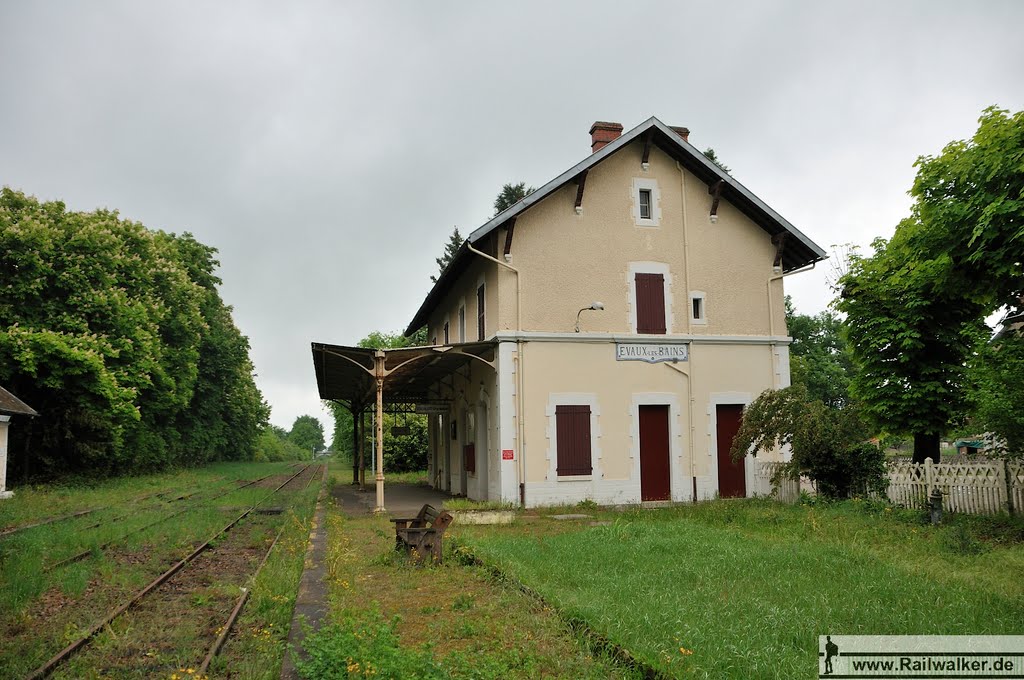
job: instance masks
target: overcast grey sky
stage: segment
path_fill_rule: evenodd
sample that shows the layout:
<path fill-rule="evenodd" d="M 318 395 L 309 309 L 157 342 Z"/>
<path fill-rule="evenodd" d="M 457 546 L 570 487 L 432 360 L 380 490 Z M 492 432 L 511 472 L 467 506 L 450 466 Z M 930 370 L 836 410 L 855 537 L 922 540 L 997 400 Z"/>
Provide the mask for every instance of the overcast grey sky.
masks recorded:
<path fill-rule="evenodd" d="M 352 345 L 371 331 L 404 329 L 428 290 L 435 259 L 454 224 L 467 234 L 486 220 L 502 183 L 521 180 L 539 186 L 589 155 L 589 125 L 595 120 L 619 121 L 628 129 L 653 115 L 670 125 L 687 125 L 698 148 L 712 146 L 740 181 L 823 247 L 889 235 L 908 209 L 914 159 L 972 134 L 985 106 L 1024 110 L 1024 2 L 428 2 L 0 2 L 0 183 L 83 211 L 105 206 L 152 228 L 188 232 L 220 250 L 222 293 L 252 345 L 259 385 L 272 408 L 271 421 L 286 428 L 303 412 L 329 420 L 319 405 L 309 347 L 311 340 Z M 800 312 L 820 312 L 830 299 L 827 264 L 785 282 Z"/>

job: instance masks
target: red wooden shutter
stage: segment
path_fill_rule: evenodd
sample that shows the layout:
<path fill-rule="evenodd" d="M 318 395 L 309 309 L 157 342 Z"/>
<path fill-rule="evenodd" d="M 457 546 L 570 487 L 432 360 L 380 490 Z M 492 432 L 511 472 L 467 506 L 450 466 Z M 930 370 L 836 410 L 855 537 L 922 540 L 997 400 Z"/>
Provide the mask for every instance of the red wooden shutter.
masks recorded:
<path fill-rule="evenodd" d="M 589 405 L 556 405 L 557 474 L 561 476 L 576 475 L 592 475 L 590 416 L 591 412 Z"/>
<path fill-rule="evenodd" d="M 660 274 L 654 274 L 636 273 L 635 278 L 635 288 L 637 312 L 637 332 L 649 334 L 666 334 L 666 322 L 664 288 L 664 276 Z"/>

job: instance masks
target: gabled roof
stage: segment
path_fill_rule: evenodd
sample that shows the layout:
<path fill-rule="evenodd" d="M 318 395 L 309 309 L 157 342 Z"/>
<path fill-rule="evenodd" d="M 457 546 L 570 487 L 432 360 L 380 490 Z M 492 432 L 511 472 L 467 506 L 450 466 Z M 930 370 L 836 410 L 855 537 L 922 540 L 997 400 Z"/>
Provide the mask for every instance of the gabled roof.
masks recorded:
<path fill-rule="evenodd" d="M 498 214 L 468 235 L 467 241 L 474 244 L 579 176 L 634 141 L 650 135 L 652 142 L 703 182 L 709 185 L 722 180 L 721 198 L 728 201 L 772 236 L 784 233 L 788 235 L 783 258 L 783 271 L 793 271 L 826 258 L 825 251 L 731 176 L 716 165 L 669 127 L 655 117 L 651 118 L 617 138 L 504 211 Z M 430 313 L 469 265 L 472 255 L 464 243 L 428 294 L 406 330 L 406 335 L 410 335 L 427 322 Z"/>
<path fill-rule="evenodd" d="M 38 416 L 36 411 L 2 387 L 0 387 L 0 415 L 19 415 Z"/>

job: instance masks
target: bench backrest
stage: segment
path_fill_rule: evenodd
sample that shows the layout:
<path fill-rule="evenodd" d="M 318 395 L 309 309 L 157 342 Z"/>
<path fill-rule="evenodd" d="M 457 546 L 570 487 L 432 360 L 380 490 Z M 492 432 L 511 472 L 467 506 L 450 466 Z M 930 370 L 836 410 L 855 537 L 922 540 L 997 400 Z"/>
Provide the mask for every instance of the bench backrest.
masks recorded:
<path fill-rule="evenodd" d="M 440 511 L 429 504 L 425 504 L 418 513 L 416 518 L 410 526 L 410 528 L 431 528 L 436 530 L 441 533 L 450 525 L 453 519 L 452 515 L 446 511 Z"/>
<path fill-rule="evenodd" d="M 433 521 L 430 527 L 440 534 L 443 534 L 446 529 L 451 523 L 453 520 L 453 516 L 446 511 L 442 511 Z"/>

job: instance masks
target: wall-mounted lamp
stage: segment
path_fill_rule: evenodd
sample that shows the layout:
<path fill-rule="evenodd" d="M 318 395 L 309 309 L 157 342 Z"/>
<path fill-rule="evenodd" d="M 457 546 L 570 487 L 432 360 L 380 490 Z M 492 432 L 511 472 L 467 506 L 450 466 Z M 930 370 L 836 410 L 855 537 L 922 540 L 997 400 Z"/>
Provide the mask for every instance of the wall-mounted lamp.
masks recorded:
<path fill-rule="evenodd" d="M 580 316 L 582 311 L 593 310 L 604 310 L 604 306 L 602 302 L 596 301 L 589 306 L 583 308 L 578 311 L 575 326 L 575 332 L 578 333 L 580 332 Z"/>

